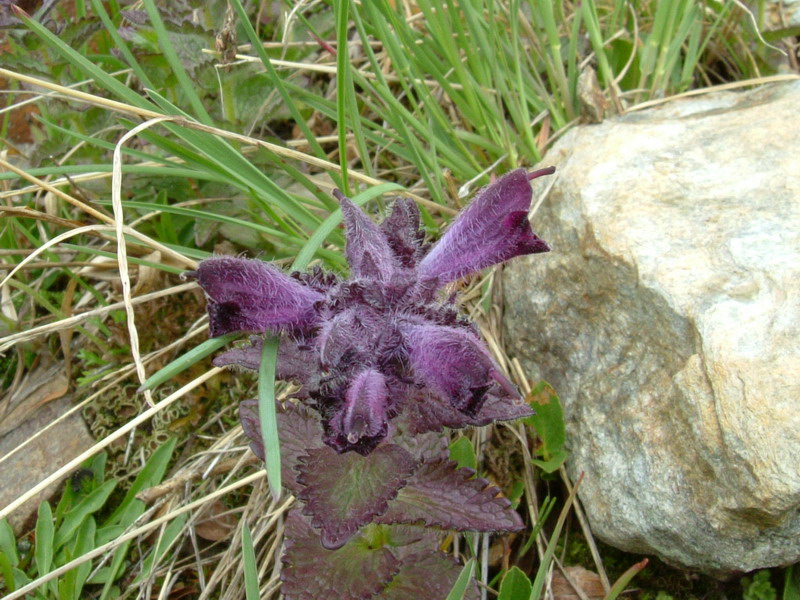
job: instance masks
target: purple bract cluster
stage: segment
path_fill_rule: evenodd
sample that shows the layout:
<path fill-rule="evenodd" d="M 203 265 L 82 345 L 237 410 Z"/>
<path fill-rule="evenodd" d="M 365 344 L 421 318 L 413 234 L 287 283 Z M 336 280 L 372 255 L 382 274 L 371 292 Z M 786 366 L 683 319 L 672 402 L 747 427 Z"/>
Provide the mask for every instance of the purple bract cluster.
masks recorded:
<path fill-rule="evenodd" d="M 403 413 L 403 423 L 411 435 L 517 418 L 531 414 L 516 389 L 500 371 L 481 340 L 475 327 L 457 312 L 454 296 L 442 297 L 441 289 L 450 282 L 516 256 L 549 251 L 548 245 L 532 232 L 527 217 L 531 199 L 530 179 L 553 173 L 552 167 L 529 173 L 523 169 L 513 170 L 485 188 L 433 246 L 425 243 L 417 207 L 410 199 L 395 199 L 390 215 L 378 226 L 347 198 L 335 192 L 341 203 L 347 235 L 346 257 L 352 271 L 348 280 L 318 270 L 288 275 L 266 262 L 232 257 L 216 257 L 203 261 L 195 274 L 208 299 L 211 335 L 216 337 L 233 331 L 281 334 L 276 377 L 301 385 L 297 398 L 320 414 L 324 442 L 339 453 L 353 451 L 367 456 L 391 433 L 391 421 Z M 234 364 L 257 370 L 263 342 L 255 335 L 248 346 L 231 350 L 215 359 L 217 366 Z"/>

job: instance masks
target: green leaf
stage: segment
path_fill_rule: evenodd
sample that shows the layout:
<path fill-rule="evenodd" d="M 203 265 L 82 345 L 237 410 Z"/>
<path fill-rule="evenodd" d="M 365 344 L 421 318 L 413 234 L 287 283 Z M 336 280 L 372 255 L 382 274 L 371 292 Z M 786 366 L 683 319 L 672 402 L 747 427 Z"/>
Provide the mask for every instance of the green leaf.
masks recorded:
<path fill-rule="evenodd" d="M 477 470 L 477 459 L 474 447 L 469 439 L 465 437 L 460 437 L 449 445 L 450 459 L 456 462 L 459 468 L 468 468 L 474 471 Z"/>
<path fill-rule="evenodd" d="M 270 336 L 264 339 L 259 370 L 258 389 L 258 410 L 263 444 L 265 451 L 266 471 L 272 496 L 275 501 L 281 496 L 282 480 L 280 451 L 275 402 L 275 377 L 279 343 L 279 338 Z"/>
<path fill-rule="evenodd" d="M 153 389 L 162 383 L 171 379 L 201 360 L 240 336 L 241 335 L 235 332 L 207 340 L 183 355 L 174 360 L 147 379 L 141 386 L 141 390 Z"/>
<path fill-rule="evenodd" d="M 81 592 L 86 581 L 92 569 L 92 561 L 86 561 L 64 574 L 59 583 L 59 600 L 78 600 L 82 597 Z M 88 552 L 95 547 L 96 524 L 94 518 L 90 516 L 82 525 L 75 538 L 75 543 L 66 552 L 66 560 L 70 560 Z"/>
<path fill-rule="evenodd" d="M 259 600 L 259 585 L 255 552 L 249 526 L 243 521 L 242 538 L 242 551 L 244 566 L 245 590 L 247 600 Z"/>
<path fill-rule="evenodd" d="M 39 506 L 36 527 L 35 550 L 35 560 L 37 568 L 37 573 L 39 577 L 47 574 L 51 570 L 54 551 L 54 526 L 51 508 L 48 502 L 44 501 Z M 54 585 L 48 587 L 54 587 Z"/>
<path fill-rule="evenodd" d="M 647 566 L 649 559 L 646 558 L 632 566 L 623 573 L 612 586 L 605 598 L 605 600 L 615 600 L 618 596 L 624 592 L 627 586 L 633 578 Z M 759 600 L 775 600 L 775 593 L 774 589 L 770 587 L 773 595 L 763 598 L 759 596 Z"/>
<path fill-rule="evenodd" d="M 16 539 L 12 528 L 6 518 L 0 520 L 0 552 L 4 553 L 8 559 L 12 567 L 16 567 L 19 562 L 19 558 L 17 554 Z"/>
<path fill-rule="evenodd" d="M 152 454 L 138 474 L 122 501 L 112 514 L 104 523 L 104 527 L 119 522 L 123 526 L 129 526 L 136 517 L 122 518 L 138 493 L 144 489 L 161 483 L 178 439 L 172 438 L 165 442 Z"/>
<path fill-rule="evenodd" d="M 530 580 L 524 572 L 514 565 L 506 573 L 502 581 L 499 592 L 498 600 L 529 600 L 532 589 L 532 585 Z"/>
<path fill-rule="evenodd" d="M 566 431 L 563 410 L 559 399 L 554 389 L 546 381 L 541 381 L 528 395 L 527 400 L 532 408 L 536 411 L 534 415 L 523 420 L 525 424 L 534 428 L 542 446 L 536 451 L 542 458 L 532 460 L 536 465 L 546 472 L 551 473 L 557 470 L 567 458 L 567 453 L 564 447 L 566 439 Z"/>
<path fill-rule="evenodd" d="M 65 544 L 75 533 L 89 515 L 101 509 L 116 486 L 116 481 L 110 480 L 104 483 L 88 495 L 77 505 L 67 513 L 66 513 L 55 537 L 55 545 L 58 549 Z"/>
<path fill-rule="evenodd" d="M 475 559 L 470 559 L 463 568 L 450 593 L 447 595 L 446 600 L 464 600 L 470 581 L 472 580 L 476 564 Z"/>
<path fill-rule="evenodd" d="M 14 569 L 8 556 L 4 551 L 0 551 L 0 575 L 2 575 L 7 589 L 12 592 L 15 591 L 14 578 L 13 571 Z"/>

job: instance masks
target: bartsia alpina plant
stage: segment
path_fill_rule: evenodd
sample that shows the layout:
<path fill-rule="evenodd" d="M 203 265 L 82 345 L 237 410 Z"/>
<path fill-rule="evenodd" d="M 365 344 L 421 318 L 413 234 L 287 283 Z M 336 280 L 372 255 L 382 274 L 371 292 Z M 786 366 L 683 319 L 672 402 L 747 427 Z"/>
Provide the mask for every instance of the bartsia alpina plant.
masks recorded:
<path fill-rule="evenodd" d="M 494 486 L 448 460 L 445 428 L 461 428 L 528 416 L 533 413 L 493 360 L 473 324 L 458 314 L 454 296 L 443 296 L 446 284 L 516 256 L 550 250 L 531 230 L 527 217 L 532 195 L 530 180 L 555 171 L 551 168 L 532 172 L 516 169 L 481 190 L 435 245 L 425 244 L 417 207 L 410 199 L 395 199 L 390 215 L 378 226 L 337 190 L 346 228 L 346 257 L 352 271 L 347 281 L 318 269 L 288 275 L 264 261 L 219 256 L 203 261 L 195 274 L 207 297 L 212 337 L 234 332 L 281 334 L 276 376 L 299 385 L 296 400 L 277 406 L 284 485 L 304 504 L 287 518 L 282 591 L 287 598 L 418 598 L 417 584 L 424 584 L 430 599 L 431 576 L 440 576 L 442 599 L 459 572 L 452 560 L 437 551 L 430 529 L 493 532 L 520 530 L 524 524 Z M 214 364 L 259 369 L 263 340 L 255 334 L 247 345 L 218 356 Z M 256 402 L 247 400 L 239 407 L 242 424 L 255 452 L 264 459 Z M 353 571 L 353 559 L 362 565 Z"/>

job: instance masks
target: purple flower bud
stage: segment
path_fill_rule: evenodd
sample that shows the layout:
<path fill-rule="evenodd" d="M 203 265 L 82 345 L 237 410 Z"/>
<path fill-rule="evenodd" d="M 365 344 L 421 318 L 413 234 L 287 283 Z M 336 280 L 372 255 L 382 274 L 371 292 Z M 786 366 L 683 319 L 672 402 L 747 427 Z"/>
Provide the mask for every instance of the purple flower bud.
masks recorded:
<path fill-rule="evenodd" d="M 313 308 L 315 303 L 322 300 L 324 296 L 289 277 L 271 265 L 262 261 L 230 257 L 215 257 L 202 261 L 196 273 L 199 284 L 207 294 L 211 333 L 213 337 L 236 331 L 262 332 L 298 328 L 306 329 L 315 325 L 316 317 Z"/>
<path fill-rule="evenodd" d="M 387 410 L 388 405 L 386 381 L 384 375 L 373 369 L 368 369 L 355 376 L 347 389 L 343 404 L 328 424 L 329 438 L 325 441 L 337 449 L 350 447 L 357 450 L 368 446 L 370 451 L 386 434 L 388 426 Z"/>
<path fill-rule="evenodd" d="M 516 169 L 479 191 L 475 199 L 452 224 L 439 241 L 421 262 L 419 268 L 421 279 L 437 278 L 440 286 L 487 267 L 520 255 L 549 251 L 549 246 L 532 232 L 527 217 L 532 197 L 528 173 L 523 169 Z M 539 176 L 553 172 L 549 170 L 541 170 L 532 175 Z"/>

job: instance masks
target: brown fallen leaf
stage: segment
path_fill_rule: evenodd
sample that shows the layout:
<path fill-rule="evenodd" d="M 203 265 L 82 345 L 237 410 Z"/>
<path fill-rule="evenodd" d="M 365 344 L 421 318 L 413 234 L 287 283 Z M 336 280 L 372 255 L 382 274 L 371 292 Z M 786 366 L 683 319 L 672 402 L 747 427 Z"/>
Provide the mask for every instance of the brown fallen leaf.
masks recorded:
<path fill-rule="evenodd" d="M 204 518 L 195 524 L 195 531 L 199 537 L 209 541 L 223 541 L 231 538 L 235 527 L 238 521 L 234 514 L 230 514 L 230 509 L 224 505 L 221 501 L 217 500 L 208 506 L 204 513 Z"/>
<path fill-rule="evenodd" d="M 581 600 L 580 596 L 575 592 L 572 584 L 580 588 L 586 598 L 593 600 L 602 600 L 606 594 L 599 575 L 594 572 L 579 566 L 569 566 L 564 569 L 570 581 L 568 581 L 558 569 L 554 570 L 551 586 L 554 600 Z"/>

